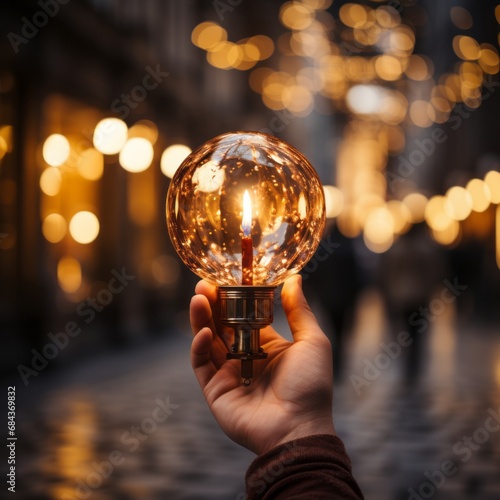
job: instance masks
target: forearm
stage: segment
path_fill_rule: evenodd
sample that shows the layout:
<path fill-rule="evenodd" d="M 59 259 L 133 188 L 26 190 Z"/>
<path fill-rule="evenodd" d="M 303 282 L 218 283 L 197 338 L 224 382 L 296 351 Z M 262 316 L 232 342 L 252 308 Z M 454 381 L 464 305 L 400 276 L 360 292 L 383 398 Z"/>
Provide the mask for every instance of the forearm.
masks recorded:
<path fill-rule="evenodd" d="M 351 472 L 351 464 L 342 441 L 338 437 L 331 435 L 314 435 L 285 443 L 256 458 L 250 466 L 246 474 L 247 498 L 251 500 L 299 499 L 300 498 L 357 500 L 364 499 L 363 495 Z"/>

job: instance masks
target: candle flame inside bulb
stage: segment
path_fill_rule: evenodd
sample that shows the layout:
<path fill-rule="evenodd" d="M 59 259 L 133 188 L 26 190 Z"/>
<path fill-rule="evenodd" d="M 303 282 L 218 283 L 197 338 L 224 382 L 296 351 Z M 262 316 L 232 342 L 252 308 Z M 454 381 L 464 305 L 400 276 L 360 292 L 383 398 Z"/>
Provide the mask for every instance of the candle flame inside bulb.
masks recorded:
<path fill-rule="evenodd" d="M 252 215 L 252 209 L 250 197 L 248 190 L 245 190 L 243 198 L 243 207 L 242 224 L 242 228 L 244 237 L 251 237 Z"/>
<path fill-rule="evenodd" d="M 325 224 L 324 195 L 320 180 L 313 168 L 301 153 L 277 138 L 255 132 L 236 132 L 219 136 L 202 145 L 185 159 L 177 170 L 170 185 L 167 197 L 167 225 L 175 250 L 191 271 L 215 285 L 222 286 L 277 286 L 290 275 L 299 271 L 313 255 L 320 242 Z"/>

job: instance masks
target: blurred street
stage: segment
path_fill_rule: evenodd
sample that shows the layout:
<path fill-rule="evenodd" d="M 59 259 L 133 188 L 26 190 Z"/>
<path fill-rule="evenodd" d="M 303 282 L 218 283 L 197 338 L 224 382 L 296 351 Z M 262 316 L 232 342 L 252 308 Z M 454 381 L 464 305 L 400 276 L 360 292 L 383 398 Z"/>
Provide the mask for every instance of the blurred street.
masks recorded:
<path fill-rule="evenodd" d="M 111 499 L 239 500 L 244 498 L 244 474 L 254 455 L 233 443 L 220 431 L 207 408 L 189 364 L 190 333 L 187 326 L 165 339 L 112 352 L 103 352 L 92 359 L 41 374 L 25 388 L 17 380 L 18 400 L 18 498 L 38 500 L 89 498 L 98 500 Z M 500 422 L 500 339 L 496 328 L 457 323 L 455 307 L 450 306 L 437 317 L 425 338 L 425 361 L 416 380 L 406 387 L 402 374 L 406 360 L 404 351 L 388 362 L 381 345 L 388 346 L 391 342 L 378 293 L 368 289 L 360 299 L 353 335 L 348 339 L 349 349 L 341 382 L 336 385 L 334 407 L 336 430 L 344 441 L 352 460 L 354 472 L 367 500 L 393 500 L 416 498 L 493 500 L 500 498 L 500 431 L 485 431 L 485 422 L 491 414 Z M 279 331 L 287 332 L 285 320 L 279 309 L 274 326 Z M 110 468 L 109 463 L 121 453 L 120 463 Z M 371 360 L 372 370 L 366 379 L 364 370 Z M 439 472 L 448 460 L 448 464 L 449 476 Z M 154 412 L 159 405 L 166 413 Z M 420 496 L 411 497 L 412 489 Z"/>

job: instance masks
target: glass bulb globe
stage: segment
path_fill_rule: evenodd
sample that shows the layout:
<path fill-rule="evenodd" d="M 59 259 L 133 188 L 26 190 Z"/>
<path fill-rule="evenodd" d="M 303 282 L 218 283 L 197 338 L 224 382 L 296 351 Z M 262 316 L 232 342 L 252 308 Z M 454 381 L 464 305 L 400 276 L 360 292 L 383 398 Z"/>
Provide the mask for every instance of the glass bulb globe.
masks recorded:
<path fill-rule="evenodd" d="M 322 185 L 314 169 L 301 153 L 291 146 L 278 138 L 257 132 L 234 132 L 218 136 L 204 144 L 188 156 L 176 171 L 169 188 L 166 205 L 168 230 L 175 249 L 186 265 L 195 273 L 213 284 L 235 286 L 250 284 L 254 286 L 276 286 L 305 265 L 315 252 L 322 236 L 325 223 L 325 205 Z M 244 266 L 251 266 L 252 282 L 244 281 Z"/>

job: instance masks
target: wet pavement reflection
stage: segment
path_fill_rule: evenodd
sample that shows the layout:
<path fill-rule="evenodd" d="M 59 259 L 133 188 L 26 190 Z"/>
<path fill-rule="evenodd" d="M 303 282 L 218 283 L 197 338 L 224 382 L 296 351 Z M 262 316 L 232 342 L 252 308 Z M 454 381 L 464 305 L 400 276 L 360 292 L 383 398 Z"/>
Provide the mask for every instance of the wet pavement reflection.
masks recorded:
<path fill-rule="evenodd" d="M 244 499 L 244 474 L 254 455 L 233 443 L 220 431 L 205 403 L 189 364 L 189 338 L 187 324 L 185 331 L 174 332 L 165 339 L 119 351 L 99 353 L 94 359 L 42 373 L 25 388 L 19 380 L 17 472 L 17 497 L 25 499 L 193 499 Z M 335 389 L 334 413 L 337 432 L 344 441 L 352 460 L 354 473 L 368 500 L 394 500 L 415 498 L 494 500 L 500 498 L 500 339 L 498 328 L 463 324 L 458 318 L 453 304 L 449 304 L 426 330 L 418 375 L 413 381 L 405 378 L 405 364 L 409 362 L 405 345 L 396 346 L 398 337 L 390 333 L 380 297 L 369 289 L 359 300 L 353 334 L 347 344 L 344 371 Z M 275 324 L 277 329 L 284 328 L 285 320 L 278 314 Z"/>

